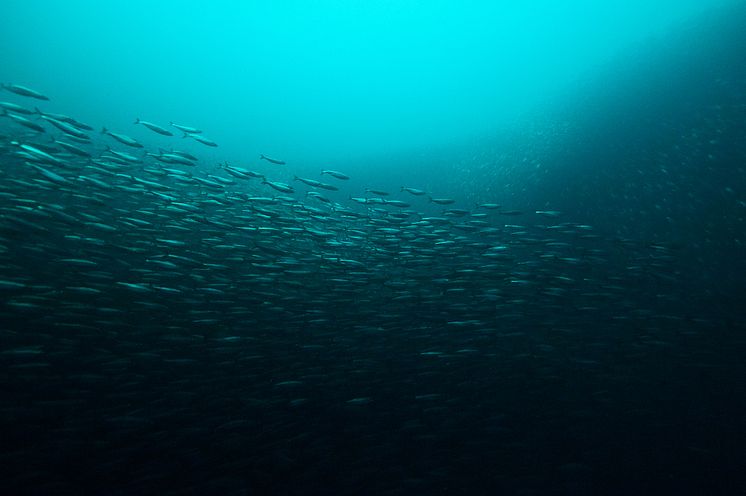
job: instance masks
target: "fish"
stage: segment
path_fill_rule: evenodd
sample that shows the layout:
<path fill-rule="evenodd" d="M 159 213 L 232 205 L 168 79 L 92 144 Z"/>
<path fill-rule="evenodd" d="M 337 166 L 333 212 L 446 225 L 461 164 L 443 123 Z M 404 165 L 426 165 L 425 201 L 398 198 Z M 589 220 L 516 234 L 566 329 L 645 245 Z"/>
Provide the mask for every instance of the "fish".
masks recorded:
<path fill-rule="evenodd" d="M 173 136 L 173 133 L 157 125 L 150 122 L 140 120 L 139 118 L 135 118 L 134 124 L 140 124 L 153 131 L 161 135 L 168 136 Z"/>
<path fill-rule="evenodd" d="M 150 156 L 161 162 L 171 164 L 177 164 L 186 165 L 191 167 L 196 166 L 196 163 L 188 159 L 181 155 L 173 153 L 157 153 L 159 154 L 148 153 L 148 156 Z"/>
<path fill-rule="evenodd" d="M 557 218 L 561 216 L 561 212 L 552 210 L 538 210 L 534 212 L 536 213 L 536 214 L 544 217 L 553 218 Z"/>
<path fill-rule="evenodd" d="M 218 147 L 218 144 L 202 135 L 198 134 L 187 134 L 185 133 L 184 137 L 189 137 L 207 146 L 214 147 Z"/>
<path fill-rule="evenodd" d="M 15 114 L 19 114 L 30 115 L 34 114 L 34 111 L 26 108 L 20 105 L 10 102 L 0 101 L 0 108 L 5 109 L 3 110 L 9 111 Z"/>
<path fill-rule="evenodd" d="M 108 131 L 104 126 L 101 131 L 102 134 L 106 134 L 110 136 L 119 142 L 127 146 L 138 148 L 143 148 L 143 145 L 137 141 L 135 139 L 125 135 Z"/>
<path fill-rule="evenodd" d="M 80 140 L 87 141 L 91 140 L 89 136 L 74 126 L 66 122 L 60 121 L 41 113 L 41 118 L 48 122 L 60 130 L 67 135 L 72 136 Z"/>
<path fill-rule="evenodd" d="M 263 177 L 262 184 L 265 184 L 278 191 L 286 193 L 291 193 L 295 190 L 289 185 L 284 183 L 278 182 L 269 181 L 264 178 Z"/>
<path fill-rule="evenodd" d="M 415 188 L 407 187 L 402 186 L 401 189 L 402 192 L 407 192 L 413 195 L 417 196 L 421 196 L 426 194 L 427 193 L 423 190 Z"/>
<path fill-rule="evenodd" d="M 283 161 L 276 159 L 268 157 L 267 158 L 264 154 L 260 155 L 260 160 L 265 160 L 271 163 L 279 165 L 283 165 L 287 164 Z"/>
<path fill-rule="evenodd" d="M 139 158 L 125 152 L 117 151 L 113 149 L 107 145 L 106 151 L 111 154 L 117 158 L 122 160 L 128 163 L 139 163 L 143 161 Z"/>
<path fill-rule="evenodd" d="M 202 133 L 202 130 L 189 126 L 182 125 L 174 123 L 175 122 L 170 122 L 170 125 L 177 128 L 178 129 L 187 134 L 198 134 Z"/>
<path fill-rule="evenodd" d="M 333 170 L 322 170 L 320 175 L 325 175 L 323 174 L 329 175 L 337 179 L 344 180 L 349 180 L 350 176 L 341 172 Z"/>
<path fill-rule="evenodd" d="M 56 140 L 56 138 L 53 142 L 58 145 L 59 145 L 68 152 L 69 152 L 82 157 L 91 157 L 91 153 L 75 145 L 62 141 Z"/>
<path fill-rule="evenodd" d="M 22 96 L 48 101 L 50 99 L 48 97 L 30 88 L 23 86 L 15 84 L 2 84 L 0 86 L 1 88 L 16 94 Z"/>
<path fill-rule="evenodd" d="M 385 200 L 384 203 L 386 205 L 390 205 L 394 206 L 398 208 L 407 208 L 411 207 L 411 204 L 402 201 L 396 200 Z"/>
<path fill-rule="evenodd" d="M 36 161 L 43 163 L 47 163 L 57 165 L 62 165 L 63 161 L 38 148 L 32 145 L 26 143 L 22 143 L 14 140 L 9 142 L 10 144 L 17 147 L 31 155 Z"/>
<path fill-rule="evenodd" d="M 38 124 L 22 116 L 10 113 L 4 108 L 2 116 L 10 118 L 18 124 L 30 129 L 39 133 L 44 133 L 45 129 Z"/>
<path fill-rule="evenodd" d="M 322 183 L 320 182 L 312 179 L 302 178 L 297 176 L 293 176 L 295 181 L 299 181 L 307 185 L 314 187 L 316 187 Z"/>
<path fill-rule="evenodd" d="M 186 159 L 194 162 L 198 161 L 198 157 L 188 152 L 179 150 L 165 150 L 159 147 L 159 152 L 162 154 L 171 154 L 180 156 Z"/>
<path fill-rule="evenodd" d="M 430 202 L 435 203 L 441 205 L 449 205 L 455 203 L 455 200 L 450 198 L 434 198 L 430 197 Z"/>
<path fill-rule="evenodd" d="M 48 118 L 52 119 L 56 121 L 63 122 L 71 125 L 79 130 L 93 131 L 93 127 L 79 121 L 72 117 L 68 116 L 64 114 L 44 112 L 37 107 L 34 107 L 33 113 L 38 115 L 43 118 Z"/>

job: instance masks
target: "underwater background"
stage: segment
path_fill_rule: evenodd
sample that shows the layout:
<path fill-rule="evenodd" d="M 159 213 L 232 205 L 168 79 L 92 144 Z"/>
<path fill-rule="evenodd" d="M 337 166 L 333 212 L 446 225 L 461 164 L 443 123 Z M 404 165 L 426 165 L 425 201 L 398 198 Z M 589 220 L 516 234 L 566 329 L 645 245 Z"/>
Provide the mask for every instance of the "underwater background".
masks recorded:
<path fill-rule="evenodd" d="M 12 495 L 499 494 L 513 495 L 746 494 L 746 63 L 746 3 L 739 1 L 520 2 L 442 1 L 129 2 L 120 4 L 10 0 L 0 8 L 0 416 L 0 493 Z"/>

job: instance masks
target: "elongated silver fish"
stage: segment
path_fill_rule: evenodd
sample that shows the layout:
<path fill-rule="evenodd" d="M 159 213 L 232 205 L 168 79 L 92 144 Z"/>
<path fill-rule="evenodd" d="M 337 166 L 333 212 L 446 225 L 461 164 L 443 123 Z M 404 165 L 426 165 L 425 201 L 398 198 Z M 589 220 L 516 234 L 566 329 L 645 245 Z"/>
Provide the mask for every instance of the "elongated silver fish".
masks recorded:
<path fill-rule="evenodd" d="M 261 156 L 260 154 L 260 160 L 265 160 L 271 163 L 279 165 L 285 165 L 284 161 L 268 157 L 262 154 Z"/>
<path fill-rule="evenodd" d="M 263 179 L 262 184 L 265 184 L 278 191 L 286 193 L 291 193 L 295 190 L 289 185 L 284 183 L 278 182 L 268 181 L 265 179 Z"/>
<path fill-rule="evenodd" d="M 106 134 L 110 136 L 119 142 L 125 145 L 136 148 L 143 148 L 143 145 L 136 141 L 135 139 L 125 135 L 108 131 L 106 127 L 103 127 L 101 131 L 102 134 Z"/>
<path fill-rule="evenodd" d="M 401 186 L 401 191 L 403 192 L 405 191 L 413 195 L 417 196 L 421 196 L 427 194 L 424 190 L 408 187 Z"/>
<path fill-rule="evenodd" d="M 214 147 L 218 147 L 218 144 L 211 140 L 201 135 L 197 134 L 191 134 L 185 133 L 184 137 L 189 137 L 207 146 Z"/>
<path fill-rule="evenodd" d="M 161 135 L 168 136 L 173 136 L 173 133 L 167 130 L 162 127 L 150 122 L 141 120 L 139 118 L 135 118 L 134 124 L 140 124 L 149 129 Z"/>
<path fill-rule="evenodd" d="M 10 102 L 0 101 L 0 107 L 4 109 L 12 112 L 16 114 L 32 115 L 35 112 L 20 105 Z"/>
<path fill-rule="evenodd" d="M 33 98 L 41 100 L 49 100 L 48 97 L 30 88 L 24 86 L 13 84 L 2 84 L 1 87 L 6 90 L 19 95 Z"/>
<path fill-rule="evenodd" d="M 44 127 L 22 116 L 11 113 L 4 109 L 2 115 L 11 119 L 17 123 L 25 127 L 41 133 L 45 132 Z"/>
<path fill-rule="evenodd" d="M 323 175 L 326 174 L 331 176 L 337 179 L 344 180 L 349 180 L 350 178 L 348 175 L 338 171 L 332 170 L 322 170 L 321 174 Z"/>
<path fill-rule="evenodd" d="M 175 127 L 185 133 L 190 134 L 198 134 L 202 133 L 202 130 L 189 126 L 182 125 L 174 123 L 175 122 L 170 122 L 171 126 Z"/>

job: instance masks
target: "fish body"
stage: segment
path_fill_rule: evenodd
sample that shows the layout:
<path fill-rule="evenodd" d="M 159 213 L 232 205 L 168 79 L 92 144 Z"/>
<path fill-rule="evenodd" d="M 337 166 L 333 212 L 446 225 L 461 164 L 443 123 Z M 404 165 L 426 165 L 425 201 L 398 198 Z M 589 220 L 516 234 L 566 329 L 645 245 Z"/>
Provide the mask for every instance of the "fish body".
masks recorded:
<path fill-rule="evenodd" d="M 388 192 L 380 190 L 372 189 L 366 189 L 365 191 L 372 194 L 380 196 L 388 196 L 389 194 Z"/>
<path fill-rule="evenodd" d="M 31 115 L 35 112 L 22 106 L 11 102 L 6 102 L 0 101 L 0 108 L 7 110 L 16 114 L 20 114 Z"/>
<path fill-rule="evenodd" d="M 324 174 L 329 175 L 337 179 L 344 180 L 349 180 L 350 178 L 348 175 L 338 171 L 332 170 L 322 170 L 321 174 L 324 175 Z"/>
<path fill-rule="evenodd" d="M 66 134 L 85 141 L 89 141 L 90 137 L 84 133 L 74 126 L 66 122 L 55 119 L 46 115 L 42 114 L 41 118 L 48 122 Z"/>
<path fill-rule="evenodd" d="M 173 133 L 153 123 L 147 121 L 143 121 L 136 117 L 135 124 L 140 124 L 149 129 L 161 135 L 168 136 L 173 136 Z"/>
<path fill-rule="evenodd" d="M 32 98 L 48 101 L 49 99 L 48 97 L 30 88 L 24 86 L 13 84 L 3 84 L 2 88 L 15 94 Z"/>
<path fill-rule="evenodd" d="M 207 146 L 212 147 L 218 147 L 217 143 L 199 134 L 191 134 L 185 133 L 185 137 L 190 137 L 195 140 Z"/>
<path fill-rule="evenodd" d="M 260 154 L 260 160 L 265 160 L 271 163 L 279 165 L 285 165 L 286 163 L 284 161 L 268 157 L 262 154 L 261 156 Z"/>
<path fill-rule="evenodd" d="M 143 145 L 136 141 L 135 139 L 125 135 L 108 131 L 105 126 L 100 133 L 109 135 L 117 141 L 127 146 L 138 148 L 143 148 Z"/>
<path fill-rule="evenodd" d="M 22 116 L 7 112 L 8 111 L 4 110 L 2 115 L 8 117 L 17 123 L 25 127 L 41 133 L 45 132 L 44 128 L 38 124 Z"/>
<path fill-rule="evenodd" d="M 455 203 L 455 200 L 450 198 L 434 198 L 430 197 L 430 202 L 435 203 L 439 205 L 449 205 Z"/>
<path fill-rule="evenodd" d="M 291 193 L 295 191 L 291 186 L 284 183 L 268 181 L 265 178 L 262 182 L 262 184 L 265 184 L 278 191 L 285 193 Z"/>
<path fill-rule="evenodd" d="M 175 122 L 170 122 L 171 126 L 175 127 L 185 133 L 190 134 L 198 134 L 202 133 L 202 130 L 189 126 L 182 125 L 174 123 Z"/>
<path fill-rule="evenodd" d="M 427 194 L 424 190 L 402 186 L 401 189 L 402 192 L 407 192 L 413 195 L 417 196 L 421 196 Z"/>

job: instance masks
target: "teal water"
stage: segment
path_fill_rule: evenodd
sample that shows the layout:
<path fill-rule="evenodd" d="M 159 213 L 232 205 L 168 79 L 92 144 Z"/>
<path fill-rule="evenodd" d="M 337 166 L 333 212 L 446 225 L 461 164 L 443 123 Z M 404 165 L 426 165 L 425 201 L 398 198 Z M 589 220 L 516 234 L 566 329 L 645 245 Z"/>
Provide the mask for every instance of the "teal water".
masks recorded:
<path fill-rule="evenodd" d="M 682 23 L 725 2 L 698 0 L 648 2 L 637 0 L 614 6 L 590 1 L 563 2 L 535 1 L 525 3 L 469 1 L 462 5 L 447 1 L 365 2 L 320 1 L 312 2 L 161 2 L 131 1 L 124 4 L 96 4 L 84 1 L 53 2 L 13 0 L 4 4 L 0 38 L 1 80 L 25 82 L 53 94 L 57 111 L 77 114 L 80 119 L 129 129 L 135 117 L 157 122 L 195 122 L 221 143 L 220 159 L 251 160 L 259 153 L 279 154 L 305 168 L 332 163 L 367 169 L 375 161 L 392 162 L 400 152 L 425 152 L 512 127 L 524 113 L 570 93 L 621 52 L 653 42 Z"/>

